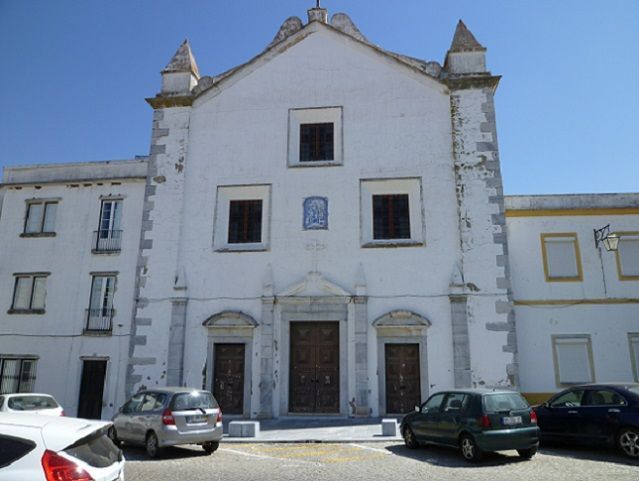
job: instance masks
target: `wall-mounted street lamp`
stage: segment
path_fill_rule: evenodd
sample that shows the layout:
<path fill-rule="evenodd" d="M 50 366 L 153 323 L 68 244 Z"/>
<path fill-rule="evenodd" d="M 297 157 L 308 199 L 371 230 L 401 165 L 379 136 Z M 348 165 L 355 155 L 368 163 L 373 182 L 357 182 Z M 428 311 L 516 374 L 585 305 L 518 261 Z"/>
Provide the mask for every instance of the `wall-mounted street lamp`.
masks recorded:
<path fill-rule="evenodd" d="M 613 233 L 610 233 L 610 224 L 609 224 L 600 229 L 595 229 L 594 231 L 595 247 L 598 248 L 599 244 L 603 244 L 606 251 L 616 251 L 618 248 L 619 236 Z"/>

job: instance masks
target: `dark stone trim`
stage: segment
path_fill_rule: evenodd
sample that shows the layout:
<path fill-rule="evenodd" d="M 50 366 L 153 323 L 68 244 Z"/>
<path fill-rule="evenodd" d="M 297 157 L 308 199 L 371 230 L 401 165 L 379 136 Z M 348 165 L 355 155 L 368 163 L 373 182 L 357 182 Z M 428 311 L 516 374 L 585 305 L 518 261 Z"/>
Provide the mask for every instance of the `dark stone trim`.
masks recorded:
<path fill-rule="evenodd" d="M 56 233 L 54 232 L 42 232 L 28 233 L 24 232 L 19 235 L 19 237 L 24 238 L 39 238 L 56 237 Z"/>
<path fill-rule="evenodd" d="M 489 88 L 495 91 L 502 76 L 491 76 L 489 73 L 484 76 L 478 76 L 474 74 L 472 76 L 456 77 L 451 77 L 444 79 L 444 83 L 452 90 L 460 90 L 482 88 Z"/>
<path fill-rule="evenodd" d="M 193 104 L 194 97 L 190 96 L 165 96 L 159 95 L 155 97 L 145 99 L 148 104 L 155 109 L 165 108 L 180 107 L 189 107 Z M 165 134 L 168 135 L 168 132 Z"/>
<path fill-rule="evenodd" d="M 14 309 L 12 308 L 7 311 L 7 314 L 32 315 L 41 315 L 45 314 L 45 309 Z"/>

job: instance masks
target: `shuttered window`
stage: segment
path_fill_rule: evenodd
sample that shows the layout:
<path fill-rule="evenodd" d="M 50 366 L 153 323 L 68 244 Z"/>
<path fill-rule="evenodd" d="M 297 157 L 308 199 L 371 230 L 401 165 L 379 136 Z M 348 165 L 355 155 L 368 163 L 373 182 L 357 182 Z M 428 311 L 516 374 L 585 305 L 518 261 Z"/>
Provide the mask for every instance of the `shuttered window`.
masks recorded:
<path fill-rule="evenodd" d="M 231 200 L 229 206 L 229 217 L 228 240 L 228 244 L 253 243 L 261 243 L 262 234 L 262 199 L 257 200 Z"/>
<path fill-rule="evenodd" d="M 542 253 L 546 280 L 550 282 L 555 281 L 580 281 L 583 279 L 581 262 L 578 244 L 577 235 L 573 233 L 561 234 L 541 234 L 542 246 Z"/>
<path fill-rule="evenodd" d="M 372 195 L 373 209 L 373 239 L 410 239 L 410 233 L 409 198 L 408 194 L 394 194 L 390 195 Z"/>
<path fill-rule="evenodd" d="M 300 162 L 321 161 L 334 160 L 334 123 L 316 123 L 312 124 L 300 124 Z"/>
<path fill-rule="evenodd" d="M 559 385 L 589 383 L 594 382 L 594 370 L 592 364 L 592 352 L 590 336 L 583 335 L 572 337 L 553 337 L 553 345 L 555 361 L 555 367 L 557 380 Z"/>
<path fill-rule="evenodd" d="M 617 265 L 620 280 L 639 280 L 639 233 L 633 232 L 631 233 L 617 233 L 620 237 L 617 253 Z"/>

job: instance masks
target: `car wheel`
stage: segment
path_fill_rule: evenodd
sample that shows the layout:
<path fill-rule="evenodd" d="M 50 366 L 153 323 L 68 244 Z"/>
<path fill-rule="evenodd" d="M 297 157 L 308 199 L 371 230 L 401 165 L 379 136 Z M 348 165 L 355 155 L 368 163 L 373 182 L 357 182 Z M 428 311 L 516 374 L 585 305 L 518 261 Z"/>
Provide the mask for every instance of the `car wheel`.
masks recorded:
<path fill-rule="evenodd" d="M 537 447 L 532 447 L 534 448 L 524 449 L 518 449 L 517 451 L 520 457 L 524 459 L 530 459 L 535 455 L 537 451 Z"/>
<path fill-rule="evenodd" d="M 159 447 L 159 443 L 156 433 L 150 432 L 147 436 L 145 445 L 147 454 L 150 458 L 155 458 L 159 456 L 161 452 L 161 448 Z"/>
<path fill-rule="evenodd" d="M 219 442 L 206 442 L 202 444 L 202 447 L 206 454 L 209 455 L 211 454 L 218 449 L 219 445 Z"/>
<path fill-rule="evenodd" d="M 469 435 L 463 435 L 460 439 L 459 447 L 462 455 L 466 461 L 472 462 L 476 462 L 480 461 L 482 457 L 482 453 L 475 441 L 473 437 Z"/>
<path fill-rule="evenodd" d="M 632 428 L 624 428 L 619 432 L 617 443 L 620 450 L 627 456 L 634 459 L 639 459 L 639 430 Z"/>
<path fill-rule="evenodd" d="M 405 426 L 403 430 L 403 437 L 406 447 L 410 449 L 415 449 L 419 447 L 419 444 L 412 430 L 409 426 Z"/>

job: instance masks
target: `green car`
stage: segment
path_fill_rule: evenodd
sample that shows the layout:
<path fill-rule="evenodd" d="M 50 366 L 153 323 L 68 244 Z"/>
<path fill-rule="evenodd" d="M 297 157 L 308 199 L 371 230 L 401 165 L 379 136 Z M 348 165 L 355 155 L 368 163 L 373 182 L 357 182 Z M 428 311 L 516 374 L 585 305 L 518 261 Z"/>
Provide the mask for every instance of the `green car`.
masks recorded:
<path fill-rule="evenodd" d="M 413 449 L 427 443 L 459 448 L 465 460 L 475 462 L 481 459 L 484 452 L 508 450 L 516 450 L 522 458 L 529 459 L 536 454 L 539 442 L 539 431 L 536 414 L 525 399 L 517 392 L 502 390 L 475 389 L 440 392 L 433 395 L 423 404 L 415 407 L 415 411 L 406 415 L 401 422 L 400 429 L 407 447 Z"/>

